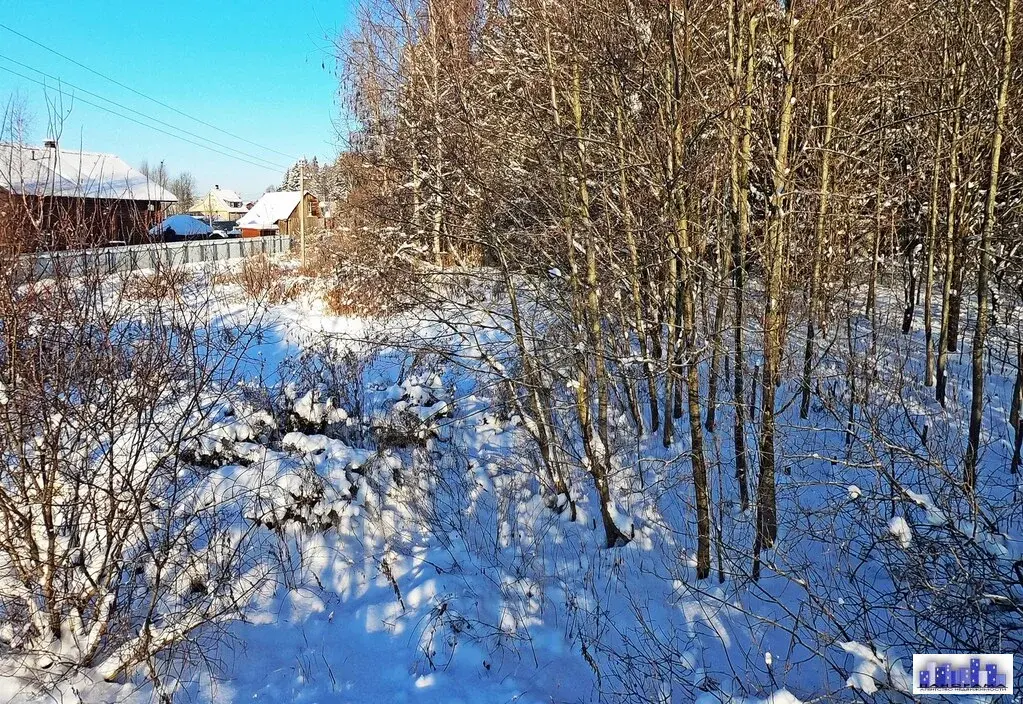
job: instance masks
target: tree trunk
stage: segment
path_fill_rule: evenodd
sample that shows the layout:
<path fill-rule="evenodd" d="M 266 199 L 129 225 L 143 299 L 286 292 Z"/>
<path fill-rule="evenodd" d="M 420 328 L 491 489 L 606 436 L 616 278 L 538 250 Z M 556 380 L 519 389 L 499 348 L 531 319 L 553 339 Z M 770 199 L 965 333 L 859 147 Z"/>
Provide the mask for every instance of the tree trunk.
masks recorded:
<path fill-rule="evenodd" d="M 590 213 L 590 198 L 587 184 L 588 172 L 583 127 L 580 72 L 577 64 L 573 64 L 572 93 L 572 108 L 575 126 L 578 192 L 579 224 L 584 231 L 586 276 L 585 285 L 579 289 L 583 295 L 574 298 L 573 306 L 582 305 L 582 314 L 578 317 L 585 330 L 586 339 L 585 352 L 577 353 L 578 376 L 577 407 L 587 461 L 598 493 L 607 547 L 611 548 L 628 543 L 630 538 L 624 535 L 613 520 L 612 501 L 609 482 L 610 468 L 610 447 L 608 433 L 608 389 L 596 267 L 596 245 Z M 591 402 L 587 353 L 593 357 L 593 370 L 597 401 L 596 434 L 591 416 Z M 577 244 L 571 234 L 570 250 L 575 250 Z M 572 278 L 578 280 L 578 275 L 573 273 Z"/>
<path fill-rule="evenodd" d="M 665 274 L 664 291 L 667 324 L 665 379 L 665 387 L 663 403 L 663 412 L 662 445 L 666 448 L 670 447 L 674 440 L 674 419 L 673 408 L 676 389 L 677 361 L 676 354 L 677 327 L 676 318 L 678 279 L 678 246 L 676 228 L 668 228 L 667 243 L 667 254 L 668 260 Z"/>
<path fill-rule="evenodd" d="M 781 380 L 781 363 L 784 341 L 784 316 L 781 298 L 784 294 L 784 259 L 786 251 L 786 208 L 791 190 L 791 176 L 789 172 L 789 146 L 791 135 L 794 97 L 795 27 L 794 0 L 788 0 L 786 11 L 786 35 L 782 55 L 784 82 L 781 108 L 778 123 L 778 138 L 773 171 L 773 192 L 765 245 L 765 265 L 767 276 L 766 299 L 764 319 L 764 359 L 760 446 L 760 470 L 757 493 L 757 528 L 754 549 L 754 578 L 758 578 L 760 569 L 760 550 L 772 548 L 777 538 L 777 516 L 775 474 L 775 406 L 776 390 Z"/>
<path fill-rule="evenodd" d="M 714 432 L 716 425 L 716 416 L 721 358 L 726 355 L 723 343 L 723 328 L 725 312 L 728 304 L 728 278 L 731 272 L 731 259 L 729 247 L 719 240 L 717 251 L 717 294 L 712 325 L 712 357 L 711 361 L 705 426 L 708 432 Z M 717 203 L 718 180 L 716 174 L 712 186 L 712 203 Z"/>
<path fill-rule="evenodd" d="M 954 268 L 950 296 L 950 304 L 949 327 L 947 342 L 948 352 L 953 353 L 959 350 L 959 337 L 962 318 L 962 305 L 965 276 L 965 266 L 961 265 Z M 961 243 L 960 259 L 965 263 L 966 243 Z M 962 205 L 966 205 L 965 198 Z"/>
<path fill-rule="evenodd" d="M 754 14 L 743 28 L 743 12 L 735 17 L 741 31 L 736 32 L 734 67 L 737 105 L 742 102 L 741 123 L 735 125 L 731 164 L 732 201 L 735 221 L 732 241 L 733 285 L 735 290 L 734 353 L 734 382 L 733 391 L 734 423 L 735 475 L 739 490 L 741 510 L 746 511 L 749 505 L 748 457 L 746 447 L 745 354 L 745 252 L 750 240 L 751 220 L 749 197 L 749 177 L 752 161 L 752 97 L 756 67 L 756 31 L 759 20 Z"/>
<path fill-rule="evenodd" d="M 936 399 L 943 407 L 946 401 L 948 356 L 951 334 L 953 300 L 952 295 L 955 270 L 957 199 L 960 176 L 959 162 L 960 136 L 963 110 L 965 102 L 965 72 L 968 59 L 964 49 L 958 60 L 955 83 L 956 107 L 954 113 L 950 149 L 949 188 L 946 214 L 947 218 L 944 247 L 945 253 L 941 319 L 939 332 L 936 389 Z M 968 2 L 968 11 L 973 2 Z"/>
<path fill-rule="evenodd" d="M 616 124 L 618 140 L 619 172 L 619 194 L 630 264 L 630 285 L 633 301 L 633 327 L 638 340 L 644 375 L 646 380 L 650 415 L 651 431 L 655 433 L 659 430 L 659 414 L 656 384 L 647 342 L 646 325 L 643 314 L 643 300 L 640 262 L 629 197 L 629 186 L 626 165 L 627 154 L 624 139 L 624 118 L 622 106 L 624 95 L 617 77 L 614 77 L 614 85 L 619 98 L 616 107 Z M 641 417 L 638 429 L 640 436 L 645 433 Z"/>
<path fill-rule="evenodd" d="M 871 247 L 871 261 L 866 306 L 866 312 L 871 328 L 871 352 L 870 359 L 876 358 L 876 347 L 879 333 L 877 315 L 877 289 L 879 274 L 879 265 L 882 243 L 882 230 L 884 199 L 885 149 L 885 137 L 884 122 L 886 118 L 884 111 L 884 95 L 881 96 L 879 112 L 882 126 L 877 141 L 878 146 L 877 175 L 875 187 L 875 219 Z M 870 374 L 865 380 L 865 402 L 869 401 L 869 390 L 873 369 Z"/>
<path fill-rule="evenodd" d="M 938 111 L 935 128 L 936 138 L 931 186 L 926 259 L 924 305 L 925 365 L 925 386 L 934 386 L 936 373 L 933 346 L 933 327 L 932 316 L 935 257 L 938 239 L 939 216 L 938 218 L 940 169 L 944 132 L 943 119 L 940 111 L 944 108 L 945 98 L 945 82 L 941 81 L 939 90 Z M 941 75 L 945 76 L 949 60 L 947 35 L 943 41 Z"/>
<path fill-rule="evenodd" d="M 535 421 L 535 426 L 533 430 L 547 474 L 547 478 L 555 495 L 552 508 L 561 512 L 567 505 L 571 521 L 576 519 L 576 507 L 570 493 L 568 480 L 559 452 L 550 403 L 544 392 L 546 388 L 532 352 L 527 345 L 515 284 L 508 267 L 503 248 L 499 247 L 502 270 L 511 308 L 514 335 L 522 362 L 523 383 L 527 392 L 527 404 Z"/>
<path fill-rule="evenodd" d="M 838 50 L 837 37 L 832 37 L 828 40 L 829 48 L 827 59 L 828 81 L 825 102 L 825 129 L 823 138 L 820 174 L 820 194 L 814 231 L 814 241 L 815 249 L 807 301 L 807 336 L 805 344 L 800 410 L 800 418 L 806 420 L 809 414 L 811 390 L 811 376 L 813 365 L 816 328 L 816 317 L 818 313 L 818 291 L 824 255 L 826 250 L 826 221 L 830 191 L 830 177 L 832 142 L 835 118 L 835 80 L 831 73 L 837 60 Z"/>
<path fill-rule="evenodd" d="M 435 2 L 428 2 L 431 52 L 431 76 L 432 86 L 434 146 L 433 205 L 431 228 L 431 248 L 436 266 L 443 265 L 442 248 L 443 209 L 443 141 L 440 111 L 440 89 L 439 84 L 440 74 L 439 39 L 438 35 Z"/>
<path fill-rule="evenodd" d="M 985 379 L 984 356 L 988 323 L 988 293 L 990 270 L 989 248 L 993 237 L 997 217 L 996 210 L 1000 170 L 1000 161 L 1012 66 L 1011 62 L 1016 0 L 1005 0 L 1003 46 L 1000 87 L 997 100 L 994 131 L 992 136 L 989 181 L 985 212 L 980 243 L 977 295 L 978 309 L 971 354 L 972 370 L 972 397 L 968 441 L 963 480 L 968 492 L 974 492 L 977 479 L 977 464 L 979 453 L 981 428 L 983 416 L 983 400 Z"/>
<path fill-rule="evenodd" d="M 1021 462 L 1021 449 L 1023 449 L 1023 343 L 1017 341 L 1016 375 L 1010 413 L 1010 426 L 1014 431 L 1014 447 L 1010 470 L 1012 474 L 1018 474 Z"/>

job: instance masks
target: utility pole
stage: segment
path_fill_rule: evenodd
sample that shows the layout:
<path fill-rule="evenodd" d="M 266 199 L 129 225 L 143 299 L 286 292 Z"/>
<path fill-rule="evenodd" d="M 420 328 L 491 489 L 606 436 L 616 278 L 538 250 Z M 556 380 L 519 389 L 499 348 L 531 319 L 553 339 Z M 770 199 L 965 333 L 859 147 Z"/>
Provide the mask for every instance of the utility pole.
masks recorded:
<path fill-rule="evenodd" d="M 305 198 L 305 183 L 304 166 L 300 165 L 299 169 L 300 189 L 300 238 L 301 260 L 302 266 L 306 267 L 306 245 Z"/>

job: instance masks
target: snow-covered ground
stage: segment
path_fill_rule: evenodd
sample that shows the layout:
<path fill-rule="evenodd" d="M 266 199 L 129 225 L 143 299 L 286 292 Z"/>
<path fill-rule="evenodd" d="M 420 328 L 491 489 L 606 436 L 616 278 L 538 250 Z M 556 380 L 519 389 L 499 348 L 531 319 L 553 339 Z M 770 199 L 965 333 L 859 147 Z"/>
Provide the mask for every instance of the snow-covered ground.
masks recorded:
<path fill-rule="evenodd" d="M 237 504 L 239 520 L 260 525 L 278 544 L 281 570 L 259 587 L 244 614 L 210 641 L 209 662 L 182 667 L 179 695 L 216 702 L 583 702 L 599 700 L 763 704 L 832 701 L 909 700 L 911 655 L 950 647 L 947 631 L 993 607 L 978 596 L 987 592 L 1019 601 L 1023 586 L 1002 595 L 1012 562 L 1022 559 L 1018 478 L 1007 473 L 1012 439 L 1007 420 L 1014 368 L 993 361 L 980 482 L 983 520 L 973 521 L 955 479 L 969 410 L 968 352 L 953 354 L 951 402 L 942 410 L 922 383 L 920 332 L 905 338 L 887 324 L 874 346 L 865 320 L 856 320 L 855 357 L 874 378 L 848 420 L 847 368 L 841 353 L 830 347 L 818 373 L 821 391 L 807 422 L 798 420 L 798 353 L 780 394 L 779 545 L 766 553 L 761 581 L 748 580 L 754 513 L 740 508 L 732 468 L 731 409 L 721 406 L 717 431 L 708 437 L 715 539 L 712 578 L 695 579 L 695 512 L 686 433 L 668 450 L 656 438 L 630 439 L 626 418 L 615 419 L 613 494 L 617 524 L 634 539 L 624 548 L 605 549 L 596 496 L 581 469 L 573 484 L 576 521 L 546 505 L 535 470 L 536 451 L 520 419 L 503 399 L 502 376 L 516 365 L 498 301 L 421 310 L 382 321 L 332 317 L 313 286 L 288 304 L 254 304 L 235 286 L 221 283 L 209 317 L 214 328 L 235 329 L 258 309 L 258 329 L 242 350 L 241 378 L 266 393 L 223 404 L 213 425 L 193 448 L 194 460 L 216 468 L 206 490 Z M 64 701 L 150 701 L 149 687 L 96 683 L 96 674 L 85 673 L 53 695 Z M 22 681 L 0 678 L 0 701 L 31 698 Z M 996 649 L 999 633 L 958 634 Z M 939 610 L 961 609 L 951 621 Z M 755 425 L 746 444 L 755 449 Z"/>

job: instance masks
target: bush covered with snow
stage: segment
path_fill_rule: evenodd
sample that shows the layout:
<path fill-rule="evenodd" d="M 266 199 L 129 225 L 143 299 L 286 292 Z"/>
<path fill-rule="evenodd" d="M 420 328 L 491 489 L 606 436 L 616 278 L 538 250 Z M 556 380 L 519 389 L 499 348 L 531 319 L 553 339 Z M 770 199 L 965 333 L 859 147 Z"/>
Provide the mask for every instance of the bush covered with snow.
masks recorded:
<path fill-rule="evenodd" d="M 242 406 L 234 406 L 231 361 L 247 344 L 238 336 L 224 348 L 200 305 L 177 298 L 123 297 L 121 288 L 93 275 L 6 286 L 0 304 L 4 312 L 0 328 L 0 385 L 4 390 L 0 419 L 0 676 L 43 691 L 79 677 L 118 680 L 144 675 L 158 690 L 174 681 L 166 674 L 200 653 L 214 623 L 236 618 L 275 570 L 265 537 L 237 520 L 237 507 L 209 493 L 216 472 L 195 459 L 223 452 L 223 445 L 257 438 L 266 416 L 238 414 Z"/>

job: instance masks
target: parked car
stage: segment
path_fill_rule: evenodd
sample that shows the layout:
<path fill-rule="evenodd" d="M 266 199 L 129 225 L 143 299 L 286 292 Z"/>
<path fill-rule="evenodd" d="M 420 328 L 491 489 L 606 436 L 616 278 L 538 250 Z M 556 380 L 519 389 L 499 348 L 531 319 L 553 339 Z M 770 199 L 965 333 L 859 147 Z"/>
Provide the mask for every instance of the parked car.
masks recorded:
<path fill-rule="evenodd" d="M 210 239 L 226 239 L 230 236 L 228 233 L 220 229 L 214 229 L 209 236 Z"/>
<path fill-rule="evenodd" d="M 119 240 L 112 240 L 108 241 L 107 246 L 113 247 L 120 246 L 126 246 L 127 242 L 124 240 L 117 239 Z"/>

